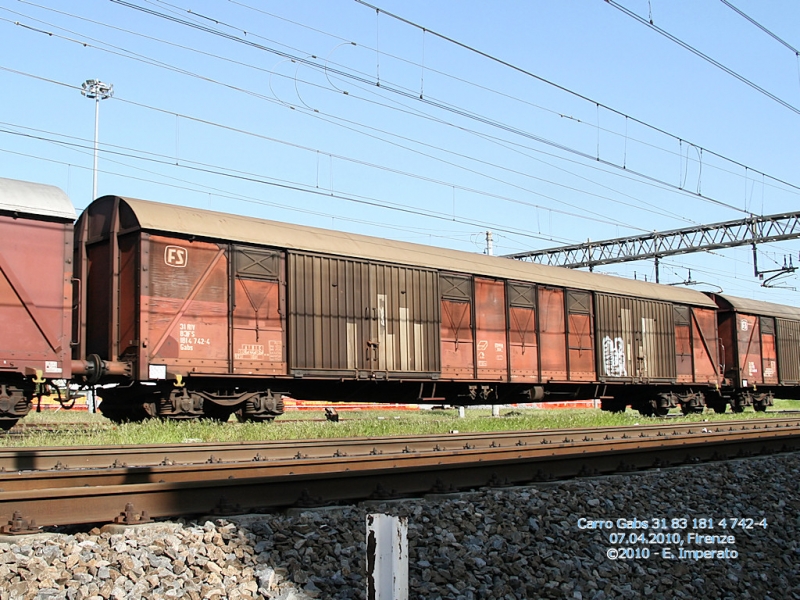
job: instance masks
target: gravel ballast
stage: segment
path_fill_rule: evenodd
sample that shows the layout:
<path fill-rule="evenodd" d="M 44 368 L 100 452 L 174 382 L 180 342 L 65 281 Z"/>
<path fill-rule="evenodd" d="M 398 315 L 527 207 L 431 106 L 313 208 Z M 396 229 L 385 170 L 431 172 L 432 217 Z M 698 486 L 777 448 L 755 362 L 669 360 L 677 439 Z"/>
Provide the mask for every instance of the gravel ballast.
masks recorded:
<path fill-rule="evenodd" d="M 800 598 L 800 515 L 800 453 L 736 461 L 504 489 L 482 490 L 455 495 L 319 510 L 151 525 L 115 531 L 43 535 L 0 544 L 0 600 L 65 598 L 73 600 L 177 598 L 204 599 L 268 598 L 285 600 L 366 598 L 365 518 L 370 512 L 408 516 L 410 598 L 426 599 L 545 598 L 595 599 L 614 598 Z M 632 529 L 654 519 L 666 519 L 669 529 Z M 684 543 L 657 543 L 659 533 L 680 536 Z M 609 553 L 633 553 L 634 558 L 609 559 Z M 727 551 L 728 558 L 707 555 Z M 650 558 L 636 557 L 646 550 Z"/>

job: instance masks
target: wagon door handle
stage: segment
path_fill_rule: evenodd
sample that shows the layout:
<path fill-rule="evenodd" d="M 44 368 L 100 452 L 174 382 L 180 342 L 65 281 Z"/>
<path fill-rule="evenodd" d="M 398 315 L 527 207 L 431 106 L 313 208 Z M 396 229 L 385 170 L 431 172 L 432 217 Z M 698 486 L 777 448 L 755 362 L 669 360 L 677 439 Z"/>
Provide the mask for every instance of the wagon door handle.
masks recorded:
<path fill-rule="evenodd" d="M 365 357 L 367 361 L 377 361 L 378 357 L 378 342 L 368 341 L 366 351 L 366 355 Z M 370 349 L 372 349 L 372 358 L 370 358 Z"/>

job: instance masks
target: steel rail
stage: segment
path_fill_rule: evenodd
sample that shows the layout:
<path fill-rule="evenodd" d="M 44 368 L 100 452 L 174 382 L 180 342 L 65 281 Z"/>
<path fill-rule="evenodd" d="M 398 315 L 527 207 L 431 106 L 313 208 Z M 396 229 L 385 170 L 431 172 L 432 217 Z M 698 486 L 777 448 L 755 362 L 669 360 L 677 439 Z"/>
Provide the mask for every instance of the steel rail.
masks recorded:
<path fill-rule="evenodd" d="M 81 485 L 0 491 L 0 515 L 5 519 L 17 512 L 41 525 L 56 525 L 108 522 L 130 503 L 154 517 L 167 517 L 274 509 L 296 505 L 311 505 L 476 488 L 488 485 L 518 484 L 579 475 L 593 475 L 762 453 L 800 449 L 800 427 L 797 423 L 720 431 L 606 439 L 501 447 L 299 459 L 243 463 L 221 463 L 179 468 L 169 467 L 146 469 L 150 482 L 136 481 L 137 469 L 97 471 L 95 484 L 106 478 L 102 485 Z"/>
<path fill-rule="evenodd" d="M 745 428 L 688 429 L 680 432 L 671 428 L 657 428 L 657 433 L 641 431 L 638 436 L 623 434 L 581 438 L 571 437 L 534 436 L 534 442 L 520 435 L 515 443 L 499 444 L 494 436 L 484 436 L 462 446 L 445 444 L 413 450 L 406 446 L 401 449 L 392 442 L 393 448 L 389 452 L 378 451 L 376 446 L 369 452 L 347 453 L 338 451 L 310 457 L 299 452 L 293 456 L 247 458 L 243 460 L 226 461 L 213 457 L 201 463 L 178 464 L 167 460 L 156 466 L 117 466 L 95 469 L 69 469 L 0 473 L 0 492 L 25 491 L 65 487 L 90 487 L 203 480 L 242 478 L 293 474 L 310 466 L 314 468 L 332 461 L 349 468 L 349 462 L 359 465 L 364 461 L 376 462 L 396 460 L 391 468 L 409 464 L 409 458 L 435 456 L 450 461 L 454 457 L 477 457 L 481 460 L 494 460 L 496 456 L 517 452 L 519 456 L 546 456 L 564 448 L 580 448 L 585 452 L 596 452 L 598 448 L 622 447 L 653 439 L 685 444 L 701 437 L 732 435 L 741 435 L 743 431 L 756 432 L 761 437 L 786 434 L 786 427 L 776 424 L 772 426 Z M 800 433 L 800 423 L 788 427 Z"/>
<path fill-rule="evenodd" d="M 573 439 L 601 435 L 610 440 L 624 436 L 657 435 L 660 431 L 683 432 L 712 427 L 738 428 L 793 423 L 800 426 L 800 416 L 793 419 L 781 418 L 766 418 L 728 421 L 665 423 L 598 428 L 582 428 L 528 431 L 508 431 L 379 437 L 241 442 L 226 443 L 206 442 L 170 444 L 0 448 L 0 476 L 6 472 L 125 467 L 153 467 L 172 464 L 198 464 L 237 461 L 255 461 L 289 459 L 298 457 L 332 457 L 344 455 L 462 449 L 467 445 L 478 447 L 559 442 L 564 439 Z"/>

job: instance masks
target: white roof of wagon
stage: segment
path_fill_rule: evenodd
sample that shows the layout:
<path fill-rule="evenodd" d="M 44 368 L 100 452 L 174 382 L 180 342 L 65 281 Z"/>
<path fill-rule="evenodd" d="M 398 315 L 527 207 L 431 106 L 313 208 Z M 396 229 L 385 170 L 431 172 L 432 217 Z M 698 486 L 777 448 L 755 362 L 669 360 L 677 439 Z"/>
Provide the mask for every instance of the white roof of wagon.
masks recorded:
<path fill-rule="evenodd" d="M 717 297 L 721 298 L 729 304 L 736 312 L 760 316 L 770 316 L 793 320 L 800 320 L 800 308 L 791 306 L 786 306 L 768 302 L 732 296 L 725 294 L 716 294 Z"/>
<path fill-rule="evenodd" d="M 713 307 L 717 306 L 705 295 L 693 290 L 562 268 L 541 265 L 510 259 L 323 229 L 246 217 L 193 208 L 183 207 L 127 198 L 120 199 L 131 208 L 142 230 L 261 245 L 300 251 L 378 261 L 452 272 L 470 273 L 483 276 L 514 280 L 700 306 Z"/>
<path fill-rule="evenodd" d="M 76 213 L 70 198 L 59 188 L 54 186 L 4 178 L 0 178 L 0 210 L 26 214 L 60 218 L 65 220 L 74 221 L 76 217 Z"/>

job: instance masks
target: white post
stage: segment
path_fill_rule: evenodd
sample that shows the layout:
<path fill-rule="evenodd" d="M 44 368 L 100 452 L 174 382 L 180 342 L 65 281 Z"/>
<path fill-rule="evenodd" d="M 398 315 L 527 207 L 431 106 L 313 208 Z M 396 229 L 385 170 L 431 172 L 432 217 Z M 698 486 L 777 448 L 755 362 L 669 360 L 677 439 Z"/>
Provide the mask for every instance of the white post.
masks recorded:
<path fill-rule="evenodd" d="M 486 254 L 492 257 L 493 253 L 493 239 L 492 232 L 487 230 L 486 233 Z M 492 407 L 492 411 L 491 413 L 493 417 L 500 417 L 500 406 L 495 404 Z"/>
<path fill-rule="evenodd" d="M 91 79 L 85 81 L 82 85 L 82 89 L 81 93 L 86 97 L 95 100 L 95 123 L 94 146 L 93 181 L 93 188 L 91 201 L 95 200 L 97 196 L 97 178 L 98 162 L 99 140 L 99 101 L 109 98 L 113 96 L 113 85 L 104 83 L 95 79 Z"/>
<path fill-rule="evenodd" d="M 98 93 L 95 97 L 95 120 L 94 143 L 93 181 L 92 201 L 97 198 L 97 178 L 98 160 L 99 138 L 99 110 L 100 96 Z"/>
<path fill-rule="evenodd" d="M 459 406 L 458 409 L 458 414 L 459 418 L 465 418 L 465 407 L 463 406 Z"/>
<path fill-rule="evenodd" d="M 408 600 L 408 572 L 407 517 L 397 517 L 381 514 L 368 514 L 366 518 L 367 534 L 367 600 Z"/>

